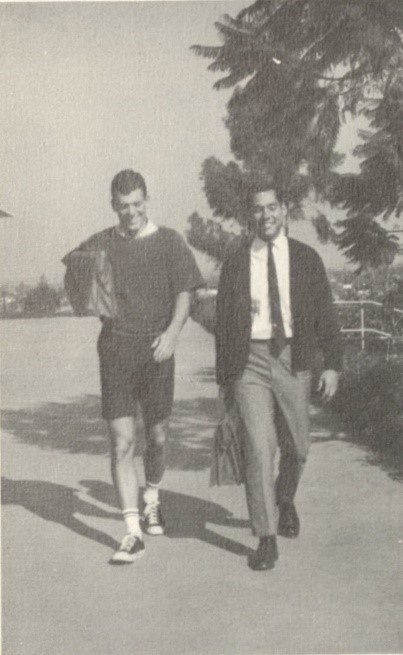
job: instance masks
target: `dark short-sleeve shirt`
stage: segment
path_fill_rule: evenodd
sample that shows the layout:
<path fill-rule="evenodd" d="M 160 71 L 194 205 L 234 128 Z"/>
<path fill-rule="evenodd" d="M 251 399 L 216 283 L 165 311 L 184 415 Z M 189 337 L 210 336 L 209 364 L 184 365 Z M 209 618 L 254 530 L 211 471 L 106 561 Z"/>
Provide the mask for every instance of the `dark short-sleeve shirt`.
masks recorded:
<path fill-rule="evenodd" d="M 95 235 L 81 246 L 85 249 L 106 250 L 112 266 L 113 280 L 117 304 L 117 315 L 110 323 L 113 330 L 134 335 L 157 335 L 167 328 L 172 318 L 178 294 L 185 291 L 191 291 L 203 286 L 204 282 L 192 253 L 182 237 L 173 228 L 159 227 L 154 233 L 141 238 L 126 238 L 121 236 L 116 228 L 111 228 Z"/>

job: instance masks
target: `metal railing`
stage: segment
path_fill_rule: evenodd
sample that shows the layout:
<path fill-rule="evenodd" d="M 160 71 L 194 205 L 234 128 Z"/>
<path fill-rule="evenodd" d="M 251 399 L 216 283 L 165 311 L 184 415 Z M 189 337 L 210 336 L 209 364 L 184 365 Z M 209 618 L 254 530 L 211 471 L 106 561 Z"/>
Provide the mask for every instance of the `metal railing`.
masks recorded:
<path fill-rule="evenodd" d="M 365 326 L 365 306 L 375 306 L 383 309 L 384 307 L 383 303 L 369 300 L 337 300 L 333 303 L 339 306 L 343 305 L 358 306 L 360 310 L 360 323 L 359 327 L 353 328 L 341 328 L 341 333 L 353 333 L 359 336 L 361 344 L 361 350 L 365 350 L 365 342 L 366 334 L 375 334 L 378 338 L 391 341 L 394 340 L 402 340 L 402 337 L 392 333 Z M 397 315 L 399 317 L 395 326 L 403 319 L 403 310 L 396 308 L 391 308 L 391 313 Z"/>
<path fill-rule="evenodd" d="M 360 342 L 361 351 L 366 348 L 366 335 L 372 335 L 380 339 L 388 342 L 388 350 L 392 342 L 403 342 L 403 337 L 393 332 L 388 332 L 371 327 L 365 326 L 365 311 L 366 307 L 373 306 L 384 309 L 384 304 L 380 302 L 371 300 L 335 300 L 334 304 L 338 306 L 354 306 L 359 307 L 359 326 L 351 328 L 342 327 L 340 331 L 344 334 L 356 335 Z M 217 296 L 217 289 L 213 288 L 201 289 L 196 293 L 200 299 L 213 298 Z M 403 331 L 403 309 L 393 308 L 389 310 L 391 314 L 398 317 L 394 325 L 395 329 L 401 322 Z"/>

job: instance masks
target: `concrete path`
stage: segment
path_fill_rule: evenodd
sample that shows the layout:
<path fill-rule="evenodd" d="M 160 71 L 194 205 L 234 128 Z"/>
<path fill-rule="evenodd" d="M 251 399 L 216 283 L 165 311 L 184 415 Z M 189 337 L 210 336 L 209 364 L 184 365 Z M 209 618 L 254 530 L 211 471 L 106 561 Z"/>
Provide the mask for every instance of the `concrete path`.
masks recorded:
<path fill-rule="evenodd" d="M 208 471 L 212 432 L 217 419 L 216 390 L 213 378 L 213 347 L 211 337 L 190 321 L 185 328 L 178 353 L 176 402 L 163 500 L 168 522 L 168 536 L 146 539 L 146 557 L 130 567 L 116 568 L 107 564 L 114 542 L 122 536 L 122 526 L 110 480 L 106 438 L 99 412 L 98 370 L 94 344 L 99 326 L 94 319 L 63 319 L 2 322 L 3 488 L 3 655 L 256 655 L 304 653 L 402 653 L 399 631 L 401 620 L 401 588 L 399 582 L 401 549 L 400 485 L 380 469 L 366 463 L 366 453 L 349 442 L 320 412 L 312 415 L 313 445 L 297 501 L 303 527 L 298 540 L 279 539 L 280 559 L 274 571 L 255 574 L 246 567 L 246 556 L 255 545 L 249 529 L 242 487 L 208 488 Z M 139 476 L 144 479 L 140 459 L 136 459 Z"/>

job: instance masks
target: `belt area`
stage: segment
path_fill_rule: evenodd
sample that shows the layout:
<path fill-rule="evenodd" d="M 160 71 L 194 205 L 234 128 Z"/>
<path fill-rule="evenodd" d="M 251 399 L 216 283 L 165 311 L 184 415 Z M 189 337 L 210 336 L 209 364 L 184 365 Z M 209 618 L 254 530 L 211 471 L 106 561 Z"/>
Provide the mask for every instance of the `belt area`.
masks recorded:
<path fill-rule="evenodd" d="M 251 343 L 266 343 L 270 345 L 270 344 L 275 342 L 275 339 L 273 338 L 269 338 L 271 339 L 251 339 Z M 286 338 L 284 342 L 286 346 L 291 344 L 293 340 L 291 336 L 290 338 Z"/>

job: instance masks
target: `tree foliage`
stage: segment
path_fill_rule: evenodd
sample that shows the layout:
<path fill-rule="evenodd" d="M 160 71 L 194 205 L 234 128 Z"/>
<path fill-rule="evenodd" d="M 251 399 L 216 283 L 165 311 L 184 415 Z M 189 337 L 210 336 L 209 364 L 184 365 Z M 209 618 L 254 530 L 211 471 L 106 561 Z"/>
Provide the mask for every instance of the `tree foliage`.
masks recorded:
<path fill-rule="evenodd" d="M 222 164 L 216 157 L 210 157 L 203 162 L 201 176 L 204 182 L 204 190 L 209 204 L 213 211 L 213 215 L 225 218 L 241 217 L 244 213 L 243 200 L 241 191 L 244 180 L 244 174 L 238 165 L 234 162 L 230 162 L 226 165 Z"/>
<path fill-rule="evenodd" d="M 36 287 L 29 290 L 26 295 L 24 301 L 24 312 L 41 316 L 54 314 L 56 310 L 60 307 L 60 295 L 57 290 L 49 286 L 45 276 L 41 276 L 39 283 Z"/>
<path fill-rule="evenodd" d="M 222 221 L 215 221 L 211 219 L 206 219 L 202 217 L 195 211 L 188 219 L 188 226 L 187 237 L 189 244 L 215 260 L 221 261 L 231 241 L 235 238 L 234 234 L 224 228 Z"/>
<path fill-rule="evenodd" d="M 319 201 L 327 200 L 346 209 L 347 219 L 339 225 L 339 235 L 328 230 L 350 260 L 364 266 L 393 259 L 398 246 L 376 219 L 403 211 L 403 4 L 400 0 L 258 0 L 233 18 L 227 15 L 215 24 L 222 40 L 222 46 L 192 46 L 197 54 L 212 60 L 208 69 L 224 74 L 214 84 L 216 89 L 233 88 L 226 120 L 235 161 L 225 165 L 210 157 L 203 165 L 202 172 L 206 196 L 215 216 L 236 217 L 242 224 L 242 184 L 245 177 L 257 173 L 273 176 L 283 193 L 292 216 L 299 216 L 304 198 L 313 189 Z M 361 162 L 359 174 L 345 176 L 336 172 L 343 157 L 335 151 L 343 119 L 347 113 L 366 116 L 369 128 L 361 133 L 362 143 L 355 151 Z M 323 228 L 326 217 L 317 222 Z"/>

